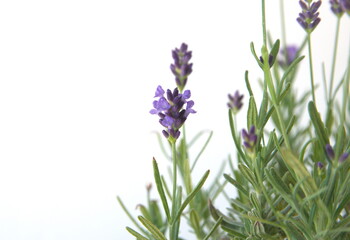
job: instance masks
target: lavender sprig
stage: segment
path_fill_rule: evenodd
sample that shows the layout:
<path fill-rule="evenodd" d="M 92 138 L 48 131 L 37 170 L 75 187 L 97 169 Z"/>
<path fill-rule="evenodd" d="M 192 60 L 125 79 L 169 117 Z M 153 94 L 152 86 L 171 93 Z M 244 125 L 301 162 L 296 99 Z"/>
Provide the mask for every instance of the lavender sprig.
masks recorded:
<path fill-rule="evenodd" d="M 150 110 L 150 114 L 157 114 L 160 118 L 159 123 L 167 129 L 162 131 L 163 135 L 171 142 L 175 142 L 180 135 L 180 131 L 179 130 L 182 126 L 190 113 L 196 113 L 196 111 L 192 109 L 194 102 L 191 100 L 187 100 L 190 98 L 191 94 L 190 90 L 186 90 L 181 94 L 177 88 L 172 91 L 168 89 L 166 93 L 166 97 L 164 98 L 165 92 L 161 86 L 158 86 L 155 93 L 155 97 L 159 97 L 158 100 L 153 101 L 153 105 L 154 109 Z M 187 106 L 184 108 L 185 104 Z"/>
<path fill-rule="evenodd" d="M 192 52 L 188 50 L 188 45 L 184 43 L 183 42 L 181 46 L 179 49 L 177 48 L 171 52 L 174 60 L 174 64 L 171 64 L 170 67 L 171 70 L 175 76 L 175 78 L 176 84 L 180 92 L 182 92 L 186 85 L 188 76 L 192 73 L 192 68 L 193 64 L 189 62 L 192 56 Z"/>
<path fill-rule="evenodd" d="M 305 30 L 310 33 L 311 32 L 315 29 L 320 22 L 322 20 L 317 16 L 319 16 L 319 12 L 317 12 L 322 3 L 320 0 L 316 2 L 314 2 L 310 5 L 307 5 L 304 1 L 300 0 L 299 3 L 302 9 L 302 11 L 297 19 L 298 22 L 302 27 Z"/>
<path fill-rule="evenodd" d="M 242 100 L 244 96 L 243 93 L 241 96 L 240 94 L 238 90 L 237 90 L 234 95 L 228 94 L 229 102 L 228 101 L 227 105 L 231 110 L 232 108 L 233 113 L 235 114 L 242 108 L 243 104 Z"/>
<path fill-rule="evenodd" d="M 254 125 L 250 127 L 249 132 L 247 132 L 244 128 L 242 131 L 243 144 L 247 150 L 248 152 L 252 153 L 254 152 L 254 148 L 256 144 L 257 140 L 257 136 L 255 132 L 255 127 Z"/>
<path fill-rule="evenodd" d="M 332 0 L 328 1 L 330 2 L 332 12 L 337 16 L 340 17 L 343 15 L 344 11 L 344 10 L 340 4 L 338 0 Z"/>

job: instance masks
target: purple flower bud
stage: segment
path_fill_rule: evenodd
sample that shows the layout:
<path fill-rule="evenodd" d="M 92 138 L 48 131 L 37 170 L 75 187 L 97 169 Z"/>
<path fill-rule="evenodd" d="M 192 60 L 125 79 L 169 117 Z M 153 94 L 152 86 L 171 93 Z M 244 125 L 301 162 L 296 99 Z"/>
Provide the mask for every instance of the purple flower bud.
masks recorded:
<path fill-rule="evenodd" d="M 320 170 L 321 169 L 324 167 L 324 164 L 321 162 L 317 162 L 317 166 Z"/>
<path fill-rule="evenodd" d="M 321 0 L 316 1 L 318 2 L 314 2 L 310 5 L 308 5 L 303 1 L 305 0 L 300 0 L 299 3 L 302 9 L 302 11 L 297 19 L 297 21 L 301 26 L 301 27 L 309 33 L 310 33 L 316 28 L 319 23 L 321 19 L 318 17 L 319 13 L 317 12 L 322 3 Z"/>
<path fill-rule="evenodd" d="M 172 51 L 172 56 L 174 60 L 174 63 L 170 65 L 170 68 L 175 77 L 176 84 L 181 93 L 183 89 L 184 89 L 187 82 L 188 75 L 189 76 L 192 72 L 192 68 L 193 64 L 189 62 L 192 56 L 192 52 L 188 50 L 188 46 L 184 43 L 183 42 L 179 49 L 177 47 L 176 49 Z"/>
<path fill-rule="evenodd" d="M 349 154 L 350 153 L 346 152 L 344 153 L 340 156 L 339 161 L 341 163 L 345 161 L 349 156 Z"/>
<path fill-rule="evenodd" d="M 248 133 L 244 128 L 242 131 L 243 144 L 248 151 L 250 152 L 254 152 L 254 148 L 256 144 L 257 140 L 257 135 L 255 133 L 255 127 L 256 126 L 252 125 Z"/>
<path fill-rule="evenodd" d="M 333 160 L 335 158 L 335 154 L 333 149 L 331 145 L 330 144 L 326 144 L 325 149 L 327 155 L 330 160 Z"/>
<path fill-rule="evenodd" d="M 240 94 L 238 90 L 237 90 L 234 95 L 228 94 L 229 102 L 227 104 L 230 109 L 232 109 L 232 110 L 234 114 L 236 113 L 242 108 L 243 104 L 242 100 L 244 96 L 243 93 L 241 96 Z"/>

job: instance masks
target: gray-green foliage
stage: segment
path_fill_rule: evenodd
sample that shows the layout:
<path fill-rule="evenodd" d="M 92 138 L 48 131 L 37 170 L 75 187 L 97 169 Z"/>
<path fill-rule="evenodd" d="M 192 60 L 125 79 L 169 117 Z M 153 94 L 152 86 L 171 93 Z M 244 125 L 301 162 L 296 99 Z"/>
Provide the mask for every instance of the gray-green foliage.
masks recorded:
<path fill-rule="evenodd" d="M 335 38 L 333 63 L 331 67 L 332 77 L 323 79 L 327 103 L 324 112 L 320 112 L 318 103 L 309 100 L 316 88 L 313 84 L 313 74 L 310 88 L 298 97 L 295 84 L 298 76 L 297 71 L 300 64 L 307 64 L 302 55 L 305 45 L 309 50 L 306 58 L 311 59 L 311 32 L 307 34 L 293 61 L 286 66 L 279 63 L 278 59 L 282 49 L 287 50 L 286 39 L 274 40 L 267 35 L 265 19 L 265 1 L 262 0 L 263 44 L 259 55 L 251 42 L 251 51 L 261 71 L 263 81 L 261 85 L 262 99 L 258 103 L 251 87 L 247 70 L 244 78 L 249 93 L 247 118 L 247 129 L 254 125 L 257 138 L 254 146 L 247 151 L 242 143 L 241 133 L 234 119 L 244 117 L 241 112 L 228 111 L 228 120 L 234 145 L 237 153 L 237 167 L 229 160 L 231 172 L 219 172 L 213 183 L 209 187 L 206 181 L 210 171 L 204 172 L 201 179 L 193 179 L 191 173 L 213 134 L 208 134 L 205 144 L 194 159 L 189 159 L 190 146 L 205 135 L 203 131 L 188 142 L 184 136 L 175 144 L 169 144 L 169 150 L 159 134 L 160 145 L 166 157 L 172 161 L 173 166 L 170 170 L 170 182 L 161 172 L 155 159 L 153 160 L 154 180 L 160 201 L 151 200 L 149 188 L 147 194 L 147 205 L 139 205 L 141 215 L 136 220 L 128 211 L 119 196 L 117 200 L 138 229 L 126 228 L 138 240 L 174 240 L 181 239 L 180 226 L 185 220 L 193 232 L 193 239 L 216 239 L 255 240 L 262 239 L 317 240 L 350 239 L 350 159 L 342 159 L 349 152 L 350 142 L 350 122 L 348 118 L 350 114 L 349 94 L 350 70 L 350 53 L 346 69 L 342 69 L 343 74 L 333 91 L 334 75 L 338 38 Z M 221 194 L 228 198 L 228 211 L 222 214 L 215 206 L 215 198 Z M 225 185 L 236 189 L 236 196 L 227 196 L 224 190 Z M 340 21 L 343 15 L 338 15 L 336 36 L 338 36 Z M 330 156 L 326 149 L 326 145 L 334 150 L 334 156 Z M 308 61 L 311 73 L 313 68 L 312 61 Z M 178 174 L 181 178 L 181 184 L 176 178 Z M 350 46 L 342 45 L 344 49 Z"/>

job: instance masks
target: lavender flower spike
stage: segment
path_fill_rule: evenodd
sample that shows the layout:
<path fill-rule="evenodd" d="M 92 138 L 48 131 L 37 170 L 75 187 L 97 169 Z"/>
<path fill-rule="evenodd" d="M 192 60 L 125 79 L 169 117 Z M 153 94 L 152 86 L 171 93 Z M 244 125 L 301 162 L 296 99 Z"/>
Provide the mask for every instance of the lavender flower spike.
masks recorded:
<path fill-rule="evenodd" d="M 350 14 L 350 0 L 339 0 L 340 6 L 342 7 L 343 11 L 345 11 L 349 16 Z"/>
<path fill-rule="evenodd" d="M 194 102 L 191 100 L 187 100 L 190 98 L 191 94 L 190 90 L 186 90 L 183 94 L 179 93 L 178 89 L 176 88 L 172 91 L 168 89 L 166 92 L 166 97 L 164 96 L 165 92 L 161 86 L 158 86 L 156 92 L 155 97 L 160 98 L 152 103 L 154 108 L 149 112 L 152 114 L 157 114 L 160 118 L 159 123 L 165 128 L 162 132 L 165 137 L 171 142 L 175 142 L 180 135 L 180 129 L 186 120 L 190 113 L 196 113 L 196 111 L 192 109 Z"/>
<path fill-rule="evenodd" d="M 331 8 L 332 11 L 336 16 L 341 17 L 343 15 L 344 11 L 342 7 L 339 2 L 339 0 L 330 0 Z"/>
<path fill-rule="evenodd" d="M 319 14 L 318 10 L 322 2 L 319 0 L 317 2 L 313 2 L 310 6 L 310 3 L 309 5 L 304 2 L 304 0 L 300 0 L 299 3 L 302 9 L 302 11 L 297 19 L 298 23 L 309 33 L 310 33 L 314 30 L 321 20 L 318 16 Z M 308 3 L 312 1 L 308 0 Z"/>
<path fill-rule="evenodd" d="M 243 105 L 242 98 L 243 100 L 244 94 L 240 95 L 239 91 L 237 90 L 234 95 L 228 94 L 229 102 L 227 104 L 230 109 L 232 109 L 233 113 L 235 114 L 240 110 Z"/>
<path fill-rule="evenodd" d="M 257 136 L 255 132 L 255 127 L 253 124 L 250 128 L 249 132 L 248 132 L 244 129 L 242 130 L 243 144 L 248 151 L 250 152 L 254 152 L 254 148 L 256 144 L 257 140 Z"/>
<path fill-rule="evenodd" d="M 171 70 L 175 76 L 176 86 L 177 84 L 178 89 L 182 92 L 186 85 L 188 76 L 192 73 L 192 66 L 193 64 L 189 62 L 192 56 L 192 52 L 188 50 L 188 46 L 184 43 L 183 42 L 181 46 L 179 49 L 177 48 L 171 52 L 174 60 L 174 64 L 171 64 L 170 67 Z"/>
<path fill-rule="evenodd" d="M 298 47 L 294 45 L 289 45 L 280 51 L 280 58 L 279 63 L 281 67 L 286 68 L 291 65 L 291 64 L 297 57 L 298 51 Z"/>

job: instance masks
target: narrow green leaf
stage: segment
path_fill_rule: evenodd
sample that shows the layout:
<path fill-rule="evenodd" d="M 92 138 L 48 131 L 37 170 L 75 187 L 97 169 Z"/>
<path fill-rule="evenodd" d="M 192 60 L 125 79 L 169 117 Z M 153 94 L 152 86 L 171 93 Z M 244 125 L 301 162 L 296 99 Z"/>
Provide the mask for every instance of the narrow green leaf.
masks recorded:
<path fill-rule="evenodd" d="M 222 215 L 220 218 L 219 216 L 219 218 L 211 229 L 209 233 L 207 234 L 203 240 L 208 240 L 210 237 L 215 231 L 221 223 L 223 219 Z"/>
<path fill-rule="evenodd" d="M 242 164 L 238 164 L 238 167 L 241 172 L 250 183 L 255 187 L 259 186 L 258 185 L 256 182 L 256 177 L 255 177 L 253 172 L 248 168 L 244 165 Z"/>
<path fill-rule="evenodd" d="M 249 192 L 244 188 L 235 180 L 230 176 L 226 174 L 224 174 L 225 179 L 230 183 L 235 186 L 238 190 L 248 197 L 249 197 Z"/>
<path fill-rule="evenodd" d="M 207 170 L 199 182 L 194 188 L 193 190 L 186 198 L 177 212 L 174 219 L 172 219 L 173 222 L 178 220 L 180 217 L 183 211 L 190 202 L 194 197 L 200 190 L 203 185 L 205 182 L 208 176 L 209 176 L 210 170 Z"/>
<path fill-rule="evenodd" d="M 291 86 L 291 84 L 289 83 L 287 83 L 285 88 L 284 89 L 278 97 L 278 103 L 282 102 L 282 101 L 289 91 Z"/>
<path fill-rule="evenodd" d="M 212 137 L 213 133 L 213 131 L 210 131 L 210 133 L 205 143 L 196 157 L 191 167 L 191 172 L 192 172 L 198 160 L 206 148 Z"/>
<path fill-rule="evenodd" d="M 271 55 L 273 56 L 271 66 L 273 65 L 277 58 L 277 56 L 279 52 L 280 45 L 280 41 L 281 40 L 277 39 L 272 48 L 270 52 L 270 56 Z"/>
<path fill-rule="evenodd" d="M 285 149 L 281 149 L 281 152 L 283 159 L 290 168 L 293 169 L 298 179 L 303 181 L 302 187 L 304 192 L 307 196 L 309 196 L 315 193 L 318 189 L 314 180 L 308 171 L 303 163 L 290 152 L 290 150 Z"/>
<path fill-rule="evenodd" d="M 250 84 L 248 75 L 248 71 L 245 71 L 245 80 L 246 86 L 250 96 L 254 96 L 252 89 Z"/>
<path fill-rule="evenodd" d="M 282 87 L 285 80 L 296 66 L 298 63 L 304 59 L 304 56 L 299 56 L 301 57 L 296 58 L 288 67 L 286 71 L 284 73 L 281 79 L 282 86 L 280 87 Z"/>
<path fill-rule="evenodd" d="M 136 227 L 146 235 L 148 235 L 147 231 L 139 225 L 135 218 L 133 217 L 127 209 L 119 196 L 117 196 L 117 200 L 122 208 L 123 210 L 126 214 Z"/>
<path fill-rule="evenodd" d="M 247 129 L 249 129 L 252 125 L 257 126 L 257 118 L 258 112 L 257 114 L 257 109 L 254 97 L 252 95 L 249 100 L 249 103 L 247 115 Z"/>
<path fill-rule="evenodd" d="M 252 42 L 251 41 L 250 48 L 252 53 L 259 66 L 263 69 L 263 65 L 257 55 L 254 47 L 254 43 Z"/>
<path fill-rule="evenodd" d="M 232 114 L 231 108 L 228 112 L 229 117 L 229 121 L 230 125 L 231 133 L 233 139 L 236 147 L 236 149 L 244 162 L 248 165 L 249 165 L 248 161 L 247 161 L 244 153 L 243 152 L 238 139 L 237 138 L 235 128 L 233 117 L 233 112 Z"/>
<path fill-rule="evenodd" d="M 190 212 L 190 224 L 192 228 L 195 232 L 197 236 L 200 236 L 202 231 L 200 224 L 200 218 L 197 212 L 193 209 Z"/>
<path fill-rule="evenodd" d="M 145 218 L 141 216 L 138 217 L 138 218 L 143 225 L 149 230 L 153 237 L 157 240 L 166 240 L 166 239 L 162 232 L 151 222 Z"/>
<path fill-rule="evenodd" d="M 316 133 L 321 142 L 321 143 L 323 147 L 327 144 L 329 143 L 329 137 L 327 133 L 326 129 L 322 121 L 315 105 L 314 102 L 310 101 L 308 105 L 309 114 L 312 122 L 315 128 Z"/>
<path fill-rule="evenodd" d="M 129 227 L 126 227 L 126 230 L 131 234 L 136 237 L 137 240 L 148 240 L 147 238 L 140 234 L 136 231 Z"/>
<path fill-rule="evenodd" d="M 164 210 L 166 214 L 168 221 L 170 221 L 171 216 L 168 204 L 164 190 L 158 167 L 158 165 L 155 159 L 153 157 L 153 164 L 154 176 L 158 192 L 162 202 Z"/>

